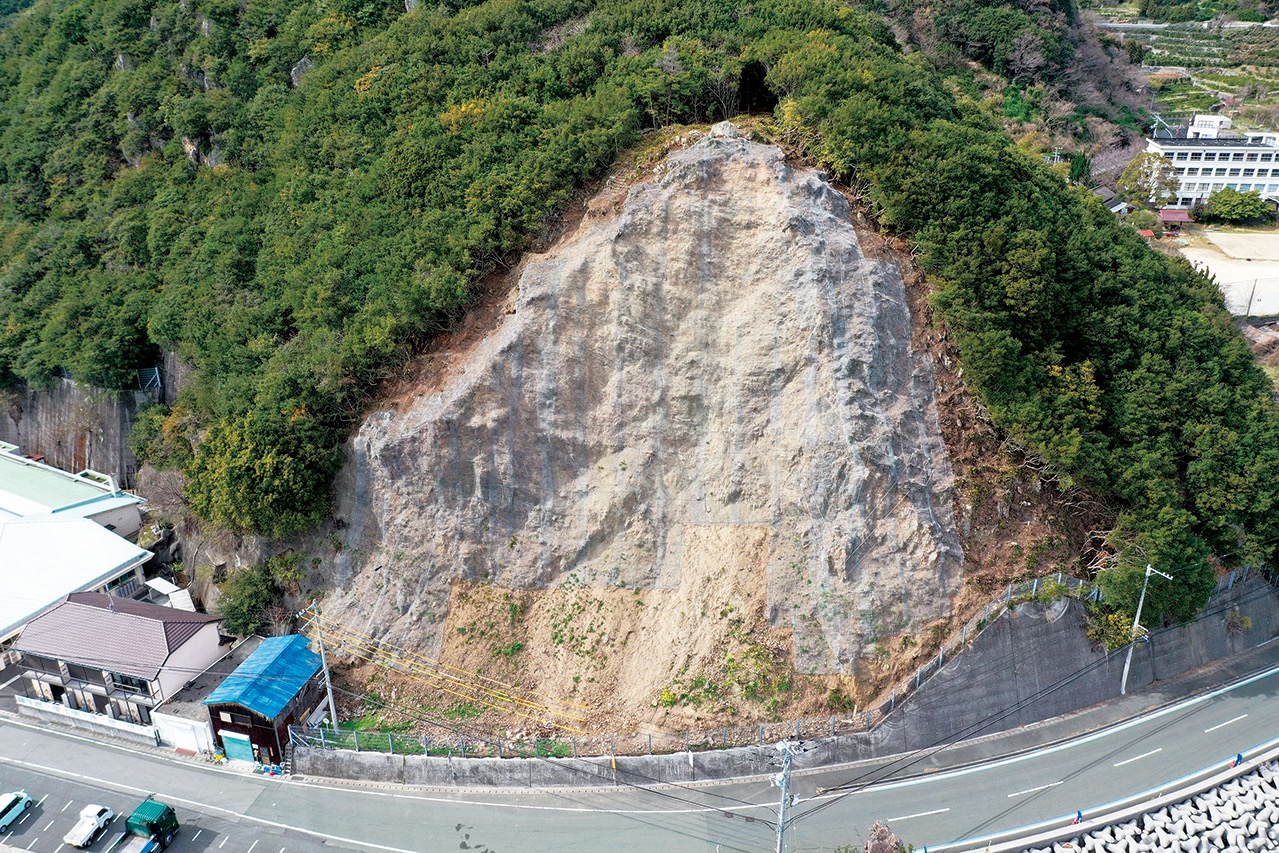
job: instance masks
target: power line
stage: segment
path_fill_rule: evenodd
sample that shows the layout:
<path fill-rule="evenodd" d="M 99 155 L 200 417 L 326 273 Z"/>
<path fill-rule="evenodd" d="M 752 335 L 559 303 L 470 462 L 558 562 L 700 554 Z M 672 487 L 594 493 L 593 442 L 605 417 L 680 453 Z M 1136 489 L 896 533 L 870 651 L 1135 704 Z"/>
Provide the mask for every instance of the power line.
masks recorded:
<path fill-rule="evenodd" d="M 845 793 L 824 802 L 798 815 L 790 821 L 792 826 L 829 808 L 870 785 L 884 780 L 931 757 L 947 747 L 978 734 L 985 729 L 1047 696 L 1069 685 L 1109 662 L 1109 654 L 1069 674 L 1041 690 L 959 730 L 936 740 L 922 751 L 905 755 L 895 761 L 869 770 L 840 784 L 823 789 L 825 791 L 837 791 L 852 788 Z M 1214 618 L 1244 603 L 1274 594 L 1266 588 L 1244 597 L 1238 601 L 1225 603 L 1200 615 L 1195 622 Z M 1157 636 L 1168 632 L 1180 626 L 1154 631 L 1150 636 Z"/>

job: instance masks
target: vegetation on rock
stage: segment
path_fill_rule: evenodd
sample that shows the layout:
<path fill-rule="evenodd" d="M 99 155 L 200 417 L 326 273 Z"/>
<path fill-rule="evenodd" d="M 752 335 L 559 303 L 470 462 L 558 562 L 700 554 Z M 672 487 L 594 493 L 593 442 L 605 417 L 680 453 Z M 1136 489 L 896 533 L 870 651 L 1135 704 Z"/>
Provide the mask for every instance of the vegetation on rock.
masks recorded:
<path fill-rule="evenodd" d="M 1179 262 L 1155 254 L 1097 203 L 1014 146 L 980 102 L 943 84 L 924 52 L 902 54 L 881 18 L 830 0 L 764 0 L 745 6 L 725 0 L 494 0 L 404 8 L 402 3 L 175 0 L 152 6 L 131 0 L 41 0 L 0 31 L 0 381 L 43 383 L 62 370 L 94 383 L 122 387 L 169 348 L 196 368 L 177 417 L 153 413 L 135 445 L 150 461 L 186 468 L 192 508 L 227 527 L 283 536 L 310 526 L 325 513 L 336 444 L 385 372 L 466 304 L 474 282 L 527 246 L 567 197 L 647 128 L 775 108 L 776 136 L 862 192 L 883 225 L 906 238 L 937 285 L 936 307 L 963 355 L 965 375 L 1001 428 L 1072 479 L 1111 499 L 1117 512 L 1106 592 L 1120 604 L 1135 596 L 1134 574 L 1150 561 L 1177 579 L 1151 588 L 1150 615 L 1182 618 L 1199 606 L 1213 583 L 1213 558 L 1231 564 L 1270 563 L 1279 537 L 1279 419 L 1268 388 L 1210 281 Z M 1029 80 L 1053 73 L 1068 57 L 1055 28 L 1041 29 L 1010 4 L 954 4 L 936 19 L 944 34 L 990 68 Z M 1066 22 L 1073 13 L 1068 4 L 1048 11 Z"/>

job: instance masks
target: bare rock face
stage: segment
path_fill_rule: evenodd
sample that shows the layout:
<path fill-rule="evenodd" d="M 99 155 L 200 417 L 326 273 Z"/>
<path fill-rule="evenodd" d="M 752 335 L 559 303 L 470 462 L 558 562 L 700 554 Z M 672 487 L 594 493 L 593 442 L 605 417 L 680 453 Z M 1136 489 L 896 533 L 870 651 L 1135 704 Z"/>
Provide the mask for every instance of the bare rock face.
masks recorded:
<path fill-rule="evenodd" d="M 903 850 L 903 846 L 897 837 L 883 821 L 876 821 L 872 827 L 865 848 L 865 853 L 899 853 Z"/>
<path fill-rule="evenodd" d="M 438 654 L 453 581 L 464 580 L 530 590 L 572 585 L 678 591 L 726 572 L 750 573 L 769 624 L 791 632 L 796 668 L 805 673 L 842 672 L 879 639 L 947 615 L 963 563 L 950 507 L 951 471 L 936 421 L 931 360 L 909 350 L 910 326 L 902 280 L 892 260 L 871 259 L 862 251 L 846 199 L 813 171 L 787 166 L 780 151 L 717 128 L 715 133 L 668 158 L 653 181 L 633 186 L 618 214 L 589 216 L 576 234 L 527 264 L 506 322 L 474 348 L 440 390 L 419 397 L 408 412 L 371 414 L 348 449 L 337 514 L 347 523 L 327 613 L 394 642 Z M 699 617 L 686 595 L 668 595 L 695 632 Z M 657 607 L 642 618 L 670 623 L 676 616 Z"/>

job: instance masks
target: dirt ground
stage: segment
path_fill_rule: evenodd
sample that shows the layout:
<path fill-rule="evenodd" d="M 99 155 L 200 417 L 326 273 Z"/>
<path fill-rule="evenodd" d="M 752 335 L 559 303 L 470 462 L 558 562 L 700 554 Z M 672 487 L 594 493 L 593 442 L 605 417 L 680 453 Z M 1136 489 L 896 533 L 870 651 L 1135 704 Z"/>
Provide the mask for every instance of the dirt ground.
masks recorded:
<path fill-rule="evenodd" d="M 911 267 L 906 247 L 882 236 L 860 212 L 856 224 L 867 254 L 895 259 L 902 267 L 911 304 L 914 348 L 930 352 L 936 363 L 939 419 L 955 472 L 954 511 L 965 554 L 963 588 L 953 601 L 952 615 L 913 635 L 888 636 L 869 659 L 858 661 L 854 675 L 806 676 L 795 673 L 793 641 L 788 631 L 771 627 L 766 602 L 768 530 L 690 527 L 684 531 L 686 575 L 676 589 L 617 589 L 572 582 L 553 589 L 528 590 L 459 582 L 453 586 L 440 657 L 445 665 L 489 681 L 494 690 L 529 704 L 492 703 L 510 710 L 500 713 L 416 679 L 363 666 L 344 674 L 354 688 L 396 696 L 398 702 L 497 731 L 546 734 L 547 719 L 593 733 L 666 730 L 793 718 L 865 709 L 925 661 L 1011 581 L 1061 572 L 1085 573 L 1090 543 L 1107 527 L 1104 509 L 1086 493 L 1058 491 L 1049 472 L 1005 442 L 961 383 L 955 350 L 933 321 L 926 278 Z M 384 406 L 398 406 L 440 387 L 469 350 L 491 330 L 509 308 L 520 265 L 486 278 L 475 308 L 439 337 L 384 389 Z M 630 184 L 653 173 L 650 166 L 670 148 L 695 141 L 687 129 L 674 129 L 650 141 L 594 187 L 595 195 L 583 193 L 546 233 L 544 245 L 575 230 L 585 216 L 606 216 L 618 209 Z"/>
<path fill-rule="evenodd" d="M 1198 267 L 1205 268 L 1215 277 L 1225 297 L 1228 309 L 1234 314 L 1242 316 L 1279 314 L 1279 232 L 1226 232 L 1211 230 L 1197 230 L 1187 235 L 1193 245 L 1179 249 L 1180 253 Z"/>

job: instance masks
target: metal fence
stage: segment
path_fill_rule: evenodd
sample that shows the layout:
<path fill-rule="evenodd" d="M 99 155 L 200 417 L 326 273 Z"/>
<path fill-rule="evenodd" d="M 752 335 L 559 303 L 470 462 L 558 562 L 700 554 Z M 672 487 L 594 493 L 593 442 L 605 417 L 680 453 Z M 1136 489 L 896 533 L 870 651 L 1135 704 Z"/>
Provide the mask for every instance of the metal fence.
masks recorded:
<path fill-rule="evenodd" d="M 971 642 L 988 625 L 1010 607 L 1033 600 L 1048 602 L 1067 596 L 1087 600 L 1101 600 L 1101 591 L 1097 584 L 1061 574 L 1010 584 L 979 613 L 939 645 L 937 654 L 893 686 L 876 706 L 854 712 L 790 721 L 731 726 L 695 731 L 642 733 L 626 735 L 589 735 L 546 737 L 502 737 L 459 732 L 428 734 L 290 726 L 290 743 L 299 746 L 412 755 L 488 757 L 585 757 L 629 756 L 703 751 L 749 746 L 763 746 L 787 739 L 814 739 L 867 731 L 892 712 L 900 701 L 919 688 Z M 1214 596 L 1228 590 L 1254 573 L 1248 568 L 1236 570 L 1220 579 Z"/>
<path fill-rule="evenodd" d="M 326 727 L 289 726 L 289 735 L 292 745 L 407 755 L 490 757 L 559 757 L 628 756 L 698 752 L 746 746 L 764 746 L 788 739 L 814 739 L 867 730 L 883 716 L 876 711 L 782 722 L 764 723 L 671 733 L 644 733 L 625 735 L 590 735 L 520 738 L 458 733 L 424 735 L 381 731 L 356 731 Z"/>

